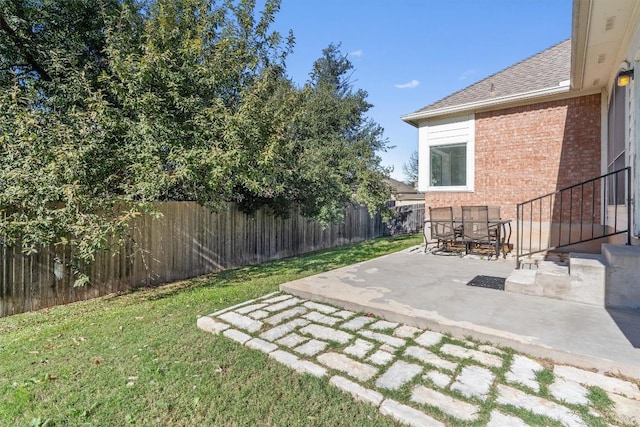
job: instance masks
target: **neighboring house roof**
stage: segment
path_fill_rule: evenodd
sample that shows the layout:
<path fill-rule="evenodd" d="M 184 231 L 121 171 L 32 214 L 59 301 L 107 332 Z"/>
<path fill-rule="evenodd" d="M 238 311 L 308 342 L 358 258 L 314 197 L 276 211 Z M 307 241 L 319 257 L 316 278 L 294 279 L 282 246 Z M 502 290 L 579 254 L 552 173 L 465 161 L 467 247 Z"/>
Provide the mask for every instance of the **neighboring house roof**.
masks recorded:
<path fill-rule="evenodd" d="M 397 200 L 417 200 L 424 201 L 424 194 L 418 192 L 416 188 L 401 181 L 391 178 L 387 178 L 386 181 L 394 190 L 394 198 Z"/>
<path fill-rule="evenodd" d="M 510 102 L 518 100 L 570 91 L 569 85 L 571 60 L 571 40 L 567 39 L 541 52 L 515 64 L 484 79 L 444 98 L 426 106 L 401 118 L 405 121 L 417 127 L 417 120 L 440 115 Z"/>

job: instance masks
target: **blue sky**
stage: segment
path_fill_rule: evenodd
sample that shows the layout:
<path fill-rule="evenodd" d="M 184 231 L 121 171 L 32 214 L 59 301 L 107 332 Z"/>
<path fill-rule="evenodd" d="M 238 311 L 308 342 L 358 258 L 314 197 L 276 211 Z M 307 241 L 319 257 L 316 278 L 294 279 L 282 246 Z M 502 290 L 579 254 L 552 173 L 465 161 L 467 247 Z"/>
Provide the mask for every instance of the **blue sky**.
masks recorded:
<path fill-rule="evenodd" d="M 412 152 L 417 149 L 418 137 L 417 129 L 403 122 L 400 117 L 446 96 L 570 37 L 571 33 L 571 0 L 283 0 L 280 10 L 272 27 L 285 35 L 291 28 L 296 39 L 294 51 L 287 59 L 288 75 L 300 86 L 307 80 L 313 63 L 330 43 L 340 43 L 342 52 L 348 55 L 355 68 L 352 78 L 355 87 L 369 92 L 368 101 L 374 105 L 367 115 L 385 128 L 385 136 L 394 148 L 381 154 L 384 166 L 393 166 L 392 178 L 403 179 L 402 166 Z"/>

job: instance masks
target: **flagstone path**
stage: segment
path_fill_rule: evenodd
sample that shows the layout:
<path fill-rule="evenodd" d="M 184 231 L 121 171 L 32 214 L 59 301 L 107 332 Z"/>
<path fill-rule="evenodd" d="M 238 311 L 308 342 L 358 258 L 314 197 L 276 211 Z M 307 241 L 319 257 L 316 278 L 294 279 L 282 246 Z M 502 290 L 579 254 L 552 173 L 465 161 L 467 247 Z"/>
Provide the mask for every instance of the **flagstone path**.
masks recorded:
<path fill-rule="evenodd" d="M 329 383 L 357 399 L 378 407 L 380 412 L 410 426 L 441 426 L 480 422 L 489 427 L 539 425 L 542 419 L 568 426 L 612 425 L 625 426 L 640 426 L 640 387 L 634 382 L 568 366 L 542 362 L 510 350 L 383 320 L 361 313 L 356 313 L 277 292 L 198 318 L 197 324 L 202 330 L 227 337 L 245 346 L 262 352 L 299 373 L 328 378 Z M 611 402 L 606 408 L 602 407 L 603 396 Z"/>

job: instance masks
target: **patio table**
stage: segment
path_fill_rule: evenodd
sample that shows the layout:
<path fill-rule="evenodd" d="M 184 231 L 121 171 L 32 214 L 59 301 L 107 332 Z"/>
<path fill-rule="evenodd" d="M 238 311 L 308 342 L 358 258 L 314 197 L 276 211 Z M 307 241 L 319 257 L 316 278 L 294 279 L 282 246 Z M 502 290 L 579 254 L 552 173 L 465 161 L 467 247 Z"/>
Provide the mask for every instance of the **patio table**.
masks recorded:
<path fill-rule="evenodd" d="M 504 258 L 506 259 L 507 250 L 510 246 L 510 240 L 512 232 L 511 219 L 501 219 L 489 219 L 488 222 L 490 227 L 494 227 L 497 233 L 496 237 L 499 243 Z M 462 235 L 463 233 L 462 217 L 454 217 L 453 220 L 454 226 L 457 234 Z M 432 222 L 430 218 L 424 220 L 425 225 Z M 427 227 L 424 228 L 426 234 Z"/>

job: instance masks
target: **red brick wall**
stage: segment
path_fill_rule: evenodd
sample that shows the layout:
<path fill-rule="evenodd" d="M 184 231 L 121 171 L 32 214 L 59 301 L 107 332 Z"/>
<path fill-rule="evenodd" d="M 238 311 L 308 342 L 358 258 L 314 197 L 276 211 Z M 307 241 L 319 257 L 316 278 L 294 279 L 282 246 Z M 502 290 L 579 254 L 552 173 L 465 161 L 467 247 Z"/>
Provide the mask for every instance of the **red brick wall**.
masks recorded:
<path fill-rule="evenodd" d="M 425 193 L 426 206 L 501 205 L 501 217 L 515 219 L 516 213 L 516 204 L 576 183 L 600 175 L 600 94 L 548 102 L 475 114 L 475 173 L 474 192 L 470 193 Z"/>

